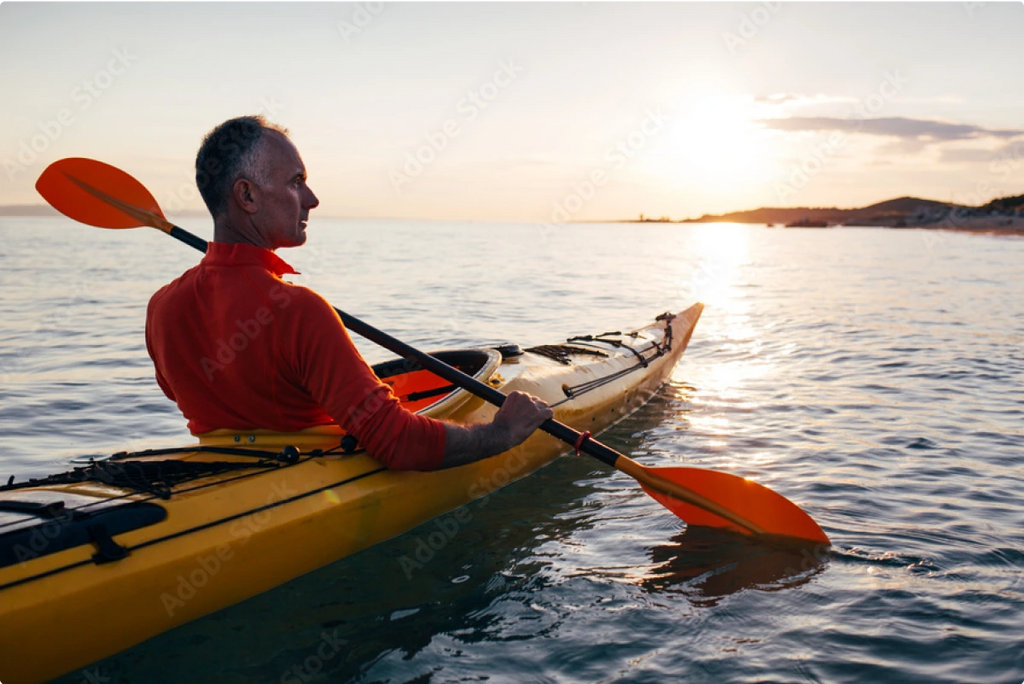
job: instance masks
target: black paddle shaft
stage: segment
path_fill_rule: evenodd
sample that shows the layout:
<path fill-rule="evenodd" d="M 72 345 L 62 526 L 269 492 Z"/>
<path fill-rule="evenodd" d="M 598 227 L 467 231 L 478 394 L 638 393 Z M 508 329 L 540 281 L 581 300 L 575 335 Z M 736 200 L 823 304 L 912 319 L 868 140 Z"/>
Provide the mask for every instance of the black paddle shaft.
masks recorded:
<path fill-rule="evenodd" d="M 335 307 L 344 325 L 350 330 L 404 358 L 417 361 L 422 367 L 494 405 L 500 407 L 506 399 L 506 395 L 436 358 L 409 345 Z M 618 452 L 590 437 L 583 439 L 583 434 L 554 419 L 549 419 L 540 425 L 541 430 L 613 467 L 620 456 Z M 207 251 L 207 241 L 175 225 L 168 234 L 202 252 Z"/>

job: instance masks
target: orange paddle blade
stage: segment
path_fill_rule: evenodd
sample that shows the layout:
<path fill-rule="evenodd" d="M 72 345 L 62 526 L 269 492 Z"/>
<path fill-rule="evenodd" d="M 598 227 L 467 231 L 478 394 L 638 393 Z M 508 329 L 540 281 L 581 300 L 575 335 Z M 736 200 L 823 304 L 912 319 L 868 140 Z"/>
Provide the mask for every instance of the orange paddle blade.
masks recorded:
<path fill-rule="evenodd" d="M 764 534 L 790 537 L 814 543 L 830 544 L 829 539 L 813 519 L 795 504 L 768 488 L 747 479 L 727 473 L 695 468 L 670 467 L 666 468 L 647 468 L 646 473 L 655 479 L 639 483 L 648 494 L 690 525 L 722 528 L 746 534 L 751 532 L 708 510 L 692 505 L 656 488 L 659 478 L 680 486 L 755 524 L 762 529 Z"/>
<path fill-rule="evenodd" d="M 161 219 L 165 218 L 155 199 L 145 187 L 133 177 L 117 168 L 99 161 L 85 158 L 68 158 L 52 163 L 37 180 L 36 189 L 48 203 L 65 215 L 77 221 L 101 228 L 132 228 L 152 224 L 143 220 L 137 212 L 131 212 L 132 208 L 157 215 Z"/>

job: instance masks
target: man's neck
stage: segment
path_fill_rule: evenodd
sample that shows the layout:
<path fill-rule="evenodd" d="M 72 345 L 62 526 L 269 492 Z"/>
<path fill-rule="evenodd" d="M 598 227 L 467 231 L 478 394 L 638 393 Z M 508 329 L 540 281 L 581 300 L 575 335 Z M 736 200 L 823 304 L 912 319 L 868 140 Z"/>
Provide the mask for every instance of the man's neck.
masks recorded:
<path fill-rule="evenodd" d="M 246 225 L 240 228 L 238 222 L 231 220 L 228 216 L 215 220 L 213 241 L 226 244 L 248 244 L 265 249 L 272 249 L 261 236 L 255 231 L 251 225 Z"/>

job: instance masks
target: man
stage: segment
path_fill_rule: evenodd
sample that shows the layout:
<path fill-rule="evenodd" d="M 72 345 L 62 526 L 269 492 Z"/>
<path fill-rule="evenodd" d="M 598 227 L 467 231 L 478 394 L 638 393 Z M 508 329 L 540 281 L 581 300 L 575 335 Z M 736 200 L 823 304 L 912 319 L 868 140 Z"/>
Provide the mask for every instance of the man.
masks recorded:
<path fill-rule="evenodd" d="M 430 419 L 407 411 L 360 356 L 334 309 L 315 292 L 280 279 L 294 270 L 273 252 L 280 248 L 302 246 L 310 210 L 320 203 L 307 184 L 305 166 L 286 132 L 257 117 L 241 117 L 224 122 L 206 136 L 196 158 L 196 176 L 199 190 L 214 219 L 214 237 L 202 262 L 152 296 L 147 314 L 146 341 L 160 387 L 179 406 L 193 435 L 220 428 L 243 430 L 263 428 L 285 433 L 336 422 L 390 469 L 427 470 L 457 466 L 501 453 L 524 441 L 553 411 L 542 402 L 524 393 L 512 392 L 491 423 L 463 426 Z"/>

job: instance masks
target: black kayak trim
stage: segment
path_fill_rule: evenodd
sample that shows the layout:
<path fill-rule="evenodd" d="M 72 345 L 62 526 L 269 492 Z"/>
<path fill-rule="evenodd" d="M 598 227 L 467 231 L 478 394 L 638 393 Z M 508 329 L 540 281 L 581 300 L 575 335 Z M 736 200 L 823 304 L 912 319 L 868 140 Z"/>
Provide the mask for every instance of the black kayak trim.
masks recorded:
<path fill-rule="evenodd" d="M 86 500 L 92 497 L 51 490 L 24 492 L 20 499 L 0 499 L 0 519 L 6 519 L 7 528 L 0 536 L 0 568 L 5 568 L 93 542 L 99 552 L 92 558 L 97 564 L 119 560 L 127 555 L 123 548 L 112 540 L 113 535 L 118 535 L 163 521 L 167 516 L 166 510 L 158 504 L 145 502 L 101 500 L 102 506 L 97 506 L 86 512 L 66 507 L 68 500 Z"/>
<path fill-rule="evenodd" d="M 345 485 L 388 470 L 385 466 L 327 485 L 275 502 L 183 530 L 167 535 L 143 542 L 134 546 L 122 547 L 127 553 L 223 524 L 257 513 L 294 502 L 333 488 Z M 0 585 L 0 591 L 48 577 L 83 566 L 97 563 L 92 558 L 73 563 L 41 573 Z"/>
<path fill-rule="evenodd" d="M 264 474 L 268 469 L 262 469 L 227 478 L 221 479 L 190 487 L 176 487 L 171 490 L 172 495 L 196 491 L 205 488 Z M 126 493 L 67 509 L 66 510 L 82 511 L 105 502 L 113 501 L 141 495 L 142 498 L 132 499 L 133 501 L 148 502 L 161 497 L 152 494 L 135 491 L 126 491 Z M 340 454 L 325 452 L 321 454 L 309 455 L 309 457 L 294 463 L 279 464 L 275 470 L 300 465 L 313 458 L 329 455 L 336 457 L 342 455 L 346 456 L 364 454 L 365 450 L 360 449 L 351 453 Z M 17 489 L 31 490 L 25 483 L 18 483 L 16 488 L 0 486 L 0 493 Z M 198 452 L 198 449 L 185 449 L 182 453 L 189 453 Z M 0 534 L 6 524 L 0 523 Z M 212 473 L 205 477 L 217 477 Z M 122 489 L 129 489 L 126 487 L 118 487 Z"/>

